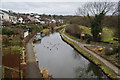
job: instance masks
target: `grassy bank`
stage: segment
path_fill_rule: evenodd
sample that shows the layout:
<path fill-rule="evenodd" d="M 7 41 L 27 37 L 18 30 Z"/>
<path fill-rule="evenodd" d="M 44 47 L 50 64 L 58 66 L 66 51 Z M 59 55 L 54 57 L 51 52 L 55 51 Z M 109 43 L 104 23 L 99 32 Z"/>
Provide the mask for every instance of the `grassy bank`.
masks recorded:
<path fill-rule="evenodd" d="M 117 78 L 117 74 L 107 66 L 105 64 L 95 57 L 82 49 L 75 43 L 69 40 L 64 36 L 62 35 L 62 31 L 60 31 L 61 36 L 63 40 L 69 44 L 75 49 L 79 52 L 86 58 L 88 59 L 95 64 L 108 76 L 113 79 L 118 80 L 120 80 Z"/>
<path fill-rule="evenodd" d="M 62 29 L 67 26 L 67 24 L 63 24 L 63 25 L 55 27 L 54 26 L 54 30 L 58 30 Z"/>
<path fill-rule="evenodd" d="M 115 53 L 114 51 L 114 54 L 108 55 L 107 54 L 104 47 L 103 50 L 99 51 L 100 47 L 101 48 L 103 47 L 91 46 L 87 46 L 85 47 L 99 55 L 100 56 L 104 58 L 119 68 L 120 68 L 120 61 L 119 60 L 120 56 L 119 58 L 120 54 L 119 53 Z M 109 51 L 109 50 L 108 49 L 108 51 Z"/>
<path fill-rule="evenodd" d="M 101 41 L 113 43 L 117 43 L 119 42 L 112 39 L 116 37 L 113 36 L 115 35 L 115 30 L 107 27 L 103 27 L 103 28 L 101 36 Z M 91 28 L 84 26 L 78 26 L 84 31 L 82 33 L 91 35 L 92 36 L 91 32 Z"/>

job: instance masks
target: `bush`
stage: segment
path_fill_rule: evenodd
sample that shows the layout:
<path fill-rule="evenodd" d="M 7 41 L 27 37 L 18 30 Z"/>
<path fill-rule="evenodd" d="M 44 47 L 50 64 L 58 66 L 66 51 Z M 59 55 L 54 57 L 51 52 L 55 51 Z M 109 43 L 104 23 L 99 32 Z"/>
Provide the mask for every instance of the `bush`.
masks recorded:
<path fill-rule="evenodd" d="M 106 48 L 105 50 L 105 54 L 108 55 L 112 55 L 113 53 L 113 48 Z"/>
<path fill-rule="evenodd" d="M 3 21 L 3 26 L 11 26 L 12 24 L 12 22 L 8 21 Z"/>
<path fill-rule="evenodd" d="M 6 35 L 2 35 L 2 44 L 6 45 L 9 44 L 8 36 Z"/>
<path fill-rule="evenodd" d="M 108 55 L 112 55 L 118 53 L 120 53 L 119 50 L 119 46 L 113 46 L 109 48 L 106 48 L 105 50 L 105 54 Z"/>
<path fill-rule="evenodd" d="M 11 49 L 11 53 L 14 54 L 19 54 L 21 49 L 21 47 L 19 46 L 13 46 Z"/>
<path fill-rule="evenodd" d="M 70 24 L 72 25 L 68 25 L 66 29 L 66 32 L 75 37 L 80 38 L 80 35 L 82 31 L 79 27 L 79 26 L 75 24 Z"/>
<path fill-rule="evenodd" d="M 2 29 L 2 34 L 4 35 L 8 35 L 9 36 L 13 34 L 13 30 L 10 28 L 6 27 Z"/>

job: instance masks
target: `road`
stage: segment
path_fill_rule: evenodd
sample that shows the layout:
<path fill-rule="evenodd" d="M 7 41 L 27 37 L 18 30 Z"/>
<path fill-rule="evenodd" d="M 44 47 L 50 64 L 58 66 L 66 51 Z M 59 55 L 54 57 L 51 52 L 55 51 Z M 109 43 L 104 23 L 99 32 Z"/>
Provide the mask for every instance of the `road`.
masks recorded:
<path fill-rule="evenodd" d="M 27 43 L 26 48 L 26 60 L 27 64 L 26 71 L 26 78 L 41 78 L 41 76 L 39 72 L 40 72 L 39 68 L 36 61 L 34 50 L 33 51 L 32 39 Z"/>
<path fill-rule="evenodd" d="M 91 54 L 97 58 L 101 61 L 107 66 L 115 72 L 118 76 L 120 79 L 120 69 L 105 59 L 101 57 L 95 53 L 86 48 L 85 49 L 85 45 L 86 45 L 88 44 L 81 43 L 70 38 L 64 34 L 64 30 L 63 32 L 63 36 L 70 40 L 71 41 L 79 45 L 79 47 L 80 47 L 84 50 Z"/>

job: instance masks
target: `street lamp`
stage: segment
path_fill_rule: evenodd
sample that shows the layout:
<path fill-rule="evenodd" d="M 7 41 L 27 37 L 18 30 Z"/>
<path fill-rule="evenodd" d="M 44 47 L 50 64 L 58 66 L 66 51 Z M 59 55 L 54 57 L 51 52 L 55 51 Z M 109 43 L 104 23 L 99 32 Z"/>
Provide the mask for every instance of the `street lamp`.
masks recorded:
<path fill-rule="evenodd" d="M 103 34 L 101 33 L 100 31 L 99 35 Z"/>
<path fill-rule="evenodd" d="M 102 33 L 100 31 L 99 36 L 99 42 L 101 39 L 101 35 Z"/>

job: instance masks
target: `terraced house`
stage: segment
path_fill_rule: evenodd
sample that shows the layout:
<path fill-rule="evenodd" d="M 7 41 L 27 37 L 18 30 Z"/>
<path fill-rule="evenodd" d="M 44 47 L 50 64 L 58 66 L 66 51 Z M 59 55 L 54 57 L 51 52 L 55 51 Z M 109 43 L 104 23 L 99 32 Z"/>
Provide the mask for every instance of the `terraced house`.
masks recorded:
<path fill-rule="evenodd" d="M 8 11 L 0 10 L 0 23 L 4 23 L 3 24 L 7 22 L 11 23 L 12 25 L 12 23 L 15 24 L 17 23 L 17 17 L 16 17 L 14 12 L 10 11 L 6 12 Z"/>

